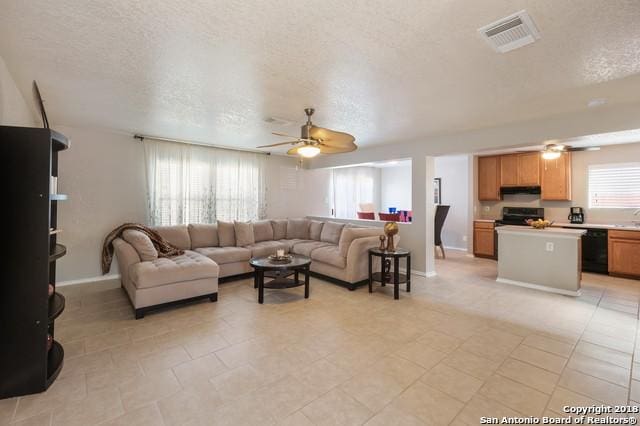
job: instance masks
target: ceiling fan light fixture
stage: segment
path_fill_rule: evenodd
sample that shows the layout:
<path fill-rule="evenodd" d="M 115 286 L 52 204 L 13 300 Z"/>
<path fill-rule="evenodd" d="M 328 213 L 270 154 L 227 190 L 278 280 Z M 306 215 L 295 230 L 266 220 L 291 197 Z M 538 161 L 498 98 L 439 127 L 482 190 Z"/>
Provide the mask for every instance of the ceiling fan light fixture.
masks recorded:
<path fill-rule="evenodd" d="M 544 150 L 542 154 L 542 158 L 546 160 L 553 160 L 558 158 L 562 155 L 561 151 L 555 150 Z"/>
<path fill-rule="evenodd" d="M 315 146 L 304 146 L 297 149 L 298 154 L 299 154 L 303 157 L 307 158 L 311 158 L 314 157 L 320 153 L 320 148 L 319 148 Z"/>

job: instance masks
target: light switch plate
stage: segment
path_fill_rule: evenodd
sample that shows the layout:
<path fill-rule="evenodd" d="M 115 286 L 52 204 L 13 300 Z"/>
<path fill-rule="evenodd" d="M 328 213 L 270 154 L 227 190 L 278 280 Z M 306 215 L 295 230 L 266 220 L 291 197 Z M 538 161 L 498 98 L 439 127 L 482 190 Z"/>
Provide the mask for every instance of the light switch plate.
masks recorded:
<path fill-rule="evenodd" d="M 555 251 L 554 250 L 554 243 L 552 242 L 547 242 L 546 245 L 546 251 L 551 252 Z"/>
<path fill-rule="evenodd" d="M 490 211 L 490 207 L 488 206 L 484 206 L 484 208 L 483 208 L 485 212 L 489 212 Z"/>

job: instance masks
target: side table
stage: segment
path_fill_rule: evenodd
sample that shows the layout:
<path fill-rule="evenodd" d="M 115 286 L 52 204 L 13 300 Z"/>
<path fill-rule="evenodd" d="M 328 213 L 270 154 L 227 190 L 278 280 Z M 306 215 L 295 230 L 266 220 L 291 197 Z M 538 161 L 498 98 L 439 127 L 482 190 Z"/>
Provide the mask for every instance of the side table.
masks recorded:
<path fill-rule="evenodd" d="M 406 291 L 410 293 L 411 287 L 411 254 L 409 250 L 398 248 L 392 252 L 371 247 L 368 251 L 369 292 L 373 293 L 373 281 L 379 281 L 383 287 L 388 283 L 394 285 L 394 299 L 399 299 L 399 285 L 406 283 Z M 380 272 L 373 272 L 373 256 L 381 257 L 381 268 Z M 406 274 L 401 274 L 399 270 L 400 258 L 405 258 L 406 264 Z M 393 258 L 393 272 L 387 267 L 387 260 L 391 261 Z"/>

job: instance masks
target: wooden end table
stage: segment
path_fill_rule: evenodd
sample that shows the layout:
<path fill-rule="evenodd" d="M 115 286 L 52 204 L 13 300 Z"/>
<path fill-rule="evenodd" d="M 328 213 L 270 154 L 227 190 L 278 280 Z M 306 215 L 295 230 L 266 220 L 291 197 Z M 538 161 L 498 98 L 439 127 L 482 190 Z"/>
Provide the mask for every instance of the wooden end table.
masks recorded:
<path fill-rule="evenodd" d="M 375 248 L 370 248 L 368 252 L 369 293 L 373 293 L 373 281 L 379 281 L 383 287 L 388 283 L 394 285 L 394 299 L 399 299 L 399 285 L 406 283 L 406 291 L 411 292 L 411 252 L 405 249 L 399 248 L 392 252 Z M 381 257 L 381 268 L 380 272 L 373 272 L 373 256 Z M 400 258 L 405 258 L 406 264 L 406 274 L 401 274 L 399 270 Z M 393 271 L 391 272 L 390 267 L 386 271 L 387 260 L 391 261 L 393 258 Z"/>

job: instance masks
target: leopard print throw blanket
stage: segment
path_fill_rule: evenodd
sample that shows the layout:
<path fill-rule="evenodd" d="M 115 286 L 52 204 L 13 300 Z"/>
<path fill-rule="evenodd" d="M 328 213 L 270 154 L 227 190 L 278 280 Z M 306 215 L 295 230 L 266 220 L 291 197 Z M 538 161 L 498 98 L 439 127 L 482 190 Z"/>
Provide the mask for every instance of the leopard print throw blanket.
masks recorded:
<path fill-rule="evenodd" d="M 103 275 L 109 272 L 113 257 L 114 250 L 113 241 L 117 238 L 121 238 L 122 232 L 129 229 L 140 231 L 148 236 L 158 252 L 158 257 L 167 257 L 180 255 L 184 254 L 184 250 L 179 249 L 171 244 L 157 233 L 157 232 L 144 225 L 135 223 L 125 223 L 112 231 L 104 238 L 101 263 Z"/>

